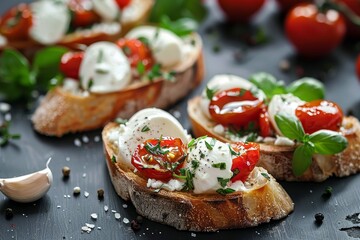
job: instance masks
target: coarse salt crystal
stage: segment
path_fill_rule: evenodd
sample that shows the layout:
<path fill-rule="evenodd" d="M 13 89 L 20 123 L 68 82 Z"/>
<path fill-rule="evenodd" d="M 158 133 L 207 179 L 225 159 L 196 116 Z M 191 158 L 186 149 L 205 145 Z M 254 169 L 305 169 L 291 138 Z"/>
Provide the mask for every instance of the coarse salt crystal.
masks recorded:
<path fill-rule="evenodd" d="M 196 237 L 196 234 L 195 233 L 191 233 L 191 237 Z"/>
<path fill-rule="evenodd" d="M 85 135 L 83 137 L 82 135 L 82 140 L 84 143 L 88 143 L 89 142 L 89 138 Z"/>
<path fill-rule="evenodd" d="M 99 136 L 95 136 L 94 138 L 94 142 L 99 142 L 100 141 L 100 137 Z"/>
<path fill-rule="evenodd" d="M 115 213 L 114 215 L 116 220 L 117 218 L 117 220 L 121 218 L 121 215 L 119 213 Z"/>
<path fill-rule="evenodd" d="M 107 205 L 104 206 L 104 210 L 106 213 L 109 209 Z"/>
<path fill-rule="evenodd" d="M 95 213 L 92 213 L 91 216 L 92 219 L 96 220 L 98 217 L 99 216 Z"/>
<path fill-rule="evenodd" d="M 81 147 L 82 145 L 81 141 L 77 138 L 74 140 L 74 145 L 78 147 Z"/>
<path fill-rule="evenodd" d="M 124 207 L 122 208 L 127 208 L 129 206 L 126 204 L 121 205 Z"/>
<path fill-rule="evenodd" d="M 123 223 L 128 224 L 130 222 L 129 219 L 125 218 L 123 219 Z"/>
<path fill-rule="evenodd" d="M 85 190 L 84 195 L 86 198 L 89 196 L 89 193 L 86 191 Z"/>
<path fill-rule="evenodd" d="M 93 224 L 85 223 L 86 226 L 92 229 L 96 226 Z"/>

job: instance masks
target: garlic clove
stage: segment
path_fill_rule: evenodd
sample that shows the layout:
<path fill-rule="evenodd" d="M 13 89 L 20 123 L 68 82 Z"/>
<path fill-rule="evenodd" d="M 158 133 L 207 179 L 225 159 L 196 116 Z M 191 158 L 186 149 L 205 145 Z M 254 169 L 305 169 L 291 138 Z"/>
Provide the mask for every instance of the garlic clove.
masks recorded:
<path fill-rule="evenodd" d="M 40 171 L 29 174 L 22 176 L 12 178 L 0 179 L 0 191 L 6 196 L 14 201 L 26 203 L 35 201 L 43 197 L 51 187 L 53 180 L 53 176 L 51 171 L 48 166 L 52 158 L 49 158 L 46 164 L 46 168 Z"/>

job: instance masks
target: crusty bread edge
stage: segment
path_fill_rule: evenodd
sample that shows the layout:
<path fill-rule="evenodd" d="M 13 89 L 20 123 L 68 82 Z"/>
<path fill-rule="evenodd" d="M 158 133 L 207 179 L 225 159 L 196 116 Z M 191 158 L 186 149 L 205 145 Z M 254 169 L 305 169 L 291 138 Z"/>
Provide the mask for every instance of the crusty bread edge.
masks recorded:
<path fill-rule="evenodd" d="M 341 153 L 333 155 L 314 155 L 312 163 L 310 167 L 303 175 L 298 177 L 293 174 L 291 165 L 293 153 L 295 149 L 294 147 L 284 146 L 278 146 L 271 144 L 260 144 L 261 156 L 258 165 L 268 170 L 270 174 L 279 180 L 294 181 L 311 181 L 320 182 L 325 180 L 331 176 L 343 177 L 360 172 L 360 122 L 354 117 L 345 117 L 343 123 L 346 128 L 343 132 L 347 139 L 349 144 L 347 148 Z M 188 101 L 187 111 L 192 127 L 195 136 L 199 136 L 208 135 L 229 143 L 230 140 L 214 132 L 213 128 L 216 124 L 205 116 L 199 106 L 201 98 L 200 95 Z"/>
<path fill-rule="evenodd" d="M 199 195 L 183 192 L 172 192 L 165 190 L 161 190 L 157 193 L 146 187 L 146 180 L 136 174 L 124 166 L 119 159 L 118 149 L 116 145 L 108 140 L 108 134 L 110 130 L 119 126 L 115 123 L 109 123 L 104 129 L 102 133 L 106 161 L 112 183 L 118 195 L 125 200 L 130 200 L 135 207 L 138 213 L 151 220 L 172 226 L 179 230 L 198 231 L 214 231 L 222 229 L 242 228 L 256 226 L 259 224 L 268 222 L 273 219 L 280 219 L 286 217 L 289 213 L 293 211 L 294 205 L 290 197 L 280 185 L 276 181 L 272 176 L 264 187 L 246 192 L 238 192 L 224 196 L 217 194 Z M 112 162 L 111 157 L 116 156 L 117 162 Z"/>

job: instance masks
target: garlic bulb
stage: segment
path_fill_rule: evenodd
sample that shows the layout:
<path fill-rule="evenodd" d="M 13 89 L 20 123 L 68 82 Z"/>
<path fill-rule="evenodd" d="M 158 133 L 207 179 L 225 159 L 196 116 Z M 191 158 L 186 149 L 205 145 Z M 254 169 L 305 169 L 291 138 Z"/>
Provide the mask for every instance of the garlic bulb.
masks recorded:
<path fill-rule="evenodd" d="M 52 158 L 49 158 L 46 164 L 46 168 L 40 171 L 36 172 L 26 175 L 13 178 L 0 179 L 0 191 L 9 198 L 15 201 L 20 202 L 32 202 L 37 200 L 44 196 L 51 186 L 53 180 L 53 176 L 51 171 L 48 166 Z"/>

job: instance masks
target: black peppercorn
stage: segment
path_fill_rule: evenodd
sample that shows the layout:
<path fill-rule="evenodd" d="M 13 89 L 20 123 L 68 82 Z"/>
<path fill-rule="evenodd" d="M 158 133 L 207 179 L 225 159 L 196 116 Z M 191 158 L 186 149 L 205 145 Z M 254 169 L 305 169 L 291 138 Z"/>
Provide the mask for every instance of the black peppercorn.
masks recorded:
<path fill-rule="evenodd" d="M 321 224 L 322 223 L 324 219 L 324 215 L 321 213 L 316 213 L 315 215 L 315 219 L 316 223 Z"/>
<path fill-rule="evenodd" d="M 131 223 L 131 228 L 134 230 L 132 231 L 136 231 L 140 230 L 141 226 L 136 220 L 132 220 Z"/>
<path fill-rule="evenodd" d="M 99 199 L 103 199 L 104 197 L 104 190 L 103 189 L 99 189 L 97 190 L 98 198 Z"/>
<path fill-rule="evenodd" d="M 14 214 L 13 213 L 13 209 L 11 208 L 6 208 L 5 211 L 5 215 L 6 219 L 11 219 L 12 218 Z"/>
<path fill-rule="evenodd" d="M 70 174 L 70 168 L 68 166 L 64 166 L 62 169 L 63 176 L 64 178 L 68 178 Z"/>

